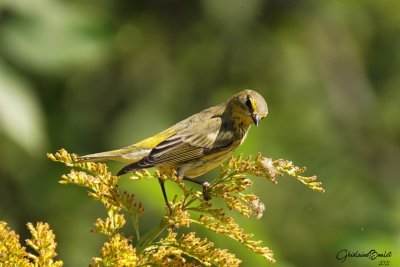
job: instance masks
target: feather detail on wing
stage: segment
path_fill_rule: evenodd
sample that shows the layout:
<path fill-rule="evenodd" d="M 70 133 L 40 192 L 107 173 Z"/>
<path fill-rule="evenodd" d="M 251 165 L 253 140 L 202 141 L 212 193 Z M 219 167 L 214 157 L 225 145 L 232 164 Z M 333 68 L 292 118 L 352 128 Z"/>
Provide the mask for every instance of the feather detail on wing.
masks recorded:
<path fill-rule="evenodd" d="M 221 118 L 216 118 L 212 118 L 205 124 L 203 129 L 197 129 L 196 124 L 193 125 L 185 129 L 178 134 L 173 135 L 157 145 L 151 151 L 148 156 L 135 163 L 129 165 L 122 169 L 119 174 L 121 174 L 143 168 L 147 168 L 159 165 L 169 165 L 171 166 L 178 165 L 198 159 L 215 152 L 230 147 L 235 140 L 234 134 L 229 130 L 221 128 Z"/>

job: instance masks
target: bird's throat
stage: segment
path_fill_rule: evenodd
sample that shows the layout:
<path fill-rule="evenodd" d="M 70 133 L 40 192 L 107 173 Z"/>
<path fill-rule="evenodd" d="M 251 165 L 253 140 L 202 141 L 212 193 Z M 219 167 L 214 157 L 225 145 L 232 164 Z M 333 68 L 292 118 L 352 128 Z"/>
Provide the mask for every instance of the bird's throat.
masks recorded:
<path fill-rule="evenodd" d="M 248 132 L 250 128 L 250 124 L 249 124 L 245 122 L 242 121 L 234 123 L 234 125 L 235 131 L 239 138 L 243 140 L 240 142 L 243 142 L 246 137 Z"/>

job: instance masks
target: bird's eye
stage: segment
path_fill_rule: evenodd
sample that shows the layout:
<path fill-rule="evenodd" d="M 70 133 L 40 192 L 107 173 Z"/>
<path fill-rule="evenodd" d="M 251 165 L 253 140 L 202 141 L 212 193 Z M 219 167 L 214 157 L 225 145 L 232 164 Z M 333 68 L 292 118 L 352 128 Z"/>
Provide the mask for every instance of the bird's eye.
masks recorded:
<path fill-rule="evenodd" d="M 245 103 L 250 112 L 254 111 L 253 110 L 253 107 L 250 97 L 247 97 L 247 99 Z"/>

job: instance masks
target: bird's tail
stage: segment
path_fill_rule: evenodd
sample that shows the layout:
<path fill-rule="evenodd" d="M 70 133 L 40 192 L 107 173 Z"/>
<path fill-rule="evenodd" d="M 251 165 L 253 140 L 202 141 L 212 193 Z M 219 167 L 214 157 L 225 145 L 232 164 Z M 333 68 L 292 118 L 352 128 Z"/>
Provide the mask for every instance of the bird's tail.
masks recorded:
<path fill-rule="evenodd" d="M 113 151 L 107 151 L 109 152 L 104 152 L 92 154 L 82 156 L 78 157 L 78 162 L 99 161 L 103 161 L 112 160 L 118 157 L 119 156 L 115 154 L 111 152 Z"/>
<path fill-rule="evenodd" d="M 121 149 L 103 152 L 92 154 L 87 155 L 78 157 L 78 162 L 99 161 L 106 161 L 111 160 L 131 163 L 136 162 L 140 160 L 144 157 L 147 156 L 150 151 L 150 149 L 134 147 L 135 146 L 132 146 L 124 148 Z"/>

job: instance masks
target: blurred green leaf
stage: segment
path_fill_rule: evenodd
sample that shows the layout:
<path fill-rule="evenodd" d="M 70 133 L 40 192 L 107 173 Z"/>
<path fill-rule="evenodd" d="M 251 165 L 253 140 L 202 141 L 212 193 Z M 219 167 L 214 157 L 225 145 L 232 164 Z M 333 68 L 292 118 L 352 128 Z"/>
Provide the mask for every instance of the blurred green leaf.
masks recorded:
<path fill-rule="evenodd" d="M 33 92 L 33 88 L 22 78 L 15 74 L 0 61 L 0 131 L 31 154 L 36 156 L 44 150 L 47 142 L 44 119 L 44 115 L 37 98 Z"/>
<path fill-rule="evenodd" d="M 46 0 L 38 1 L 11 1 L 7 0 L 2 4 L 11 9 L 16 15 L 18 19 L 13 19 L 7 22 L 7 27 L 2 28 L 3 49 L 12 56 L 21 64 L 33 70 L 53 73 L 61 72 L 66 69 L 69 70 L 77 67 L 88 68 L 102 62 L 107 56 L 107 45 L 105 41 L 106 32 L 102 31 L 98 13 L 95 8 L 80 9 L 79 6 L 67 2 Z"/>

